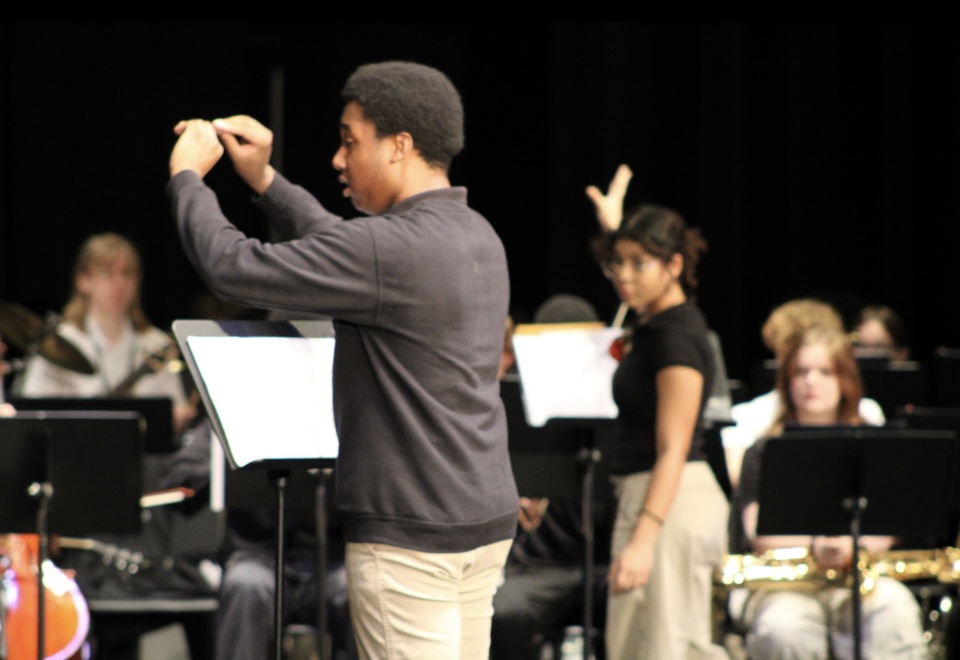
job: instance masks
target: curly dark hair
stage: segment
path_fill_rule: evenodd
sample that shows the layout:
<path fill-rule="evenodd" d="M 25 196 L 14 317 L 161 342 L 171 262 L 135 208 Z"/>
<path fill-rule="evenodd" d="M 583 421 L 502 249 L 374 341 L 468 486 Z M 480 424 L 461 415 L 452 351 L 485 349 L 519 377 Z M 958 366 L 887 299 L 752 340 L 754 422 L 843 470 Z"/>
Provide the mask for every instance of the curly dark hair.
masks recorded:
<path fill-rule="evenodd" d="M 432 166 L 448 170 L 453 159 L 464 148 L 464 112 L 459 92 L 445 74 L 434 68 L 418 63 L 402 61 L 387 61 L 362 65 L 351 74 L 340 93 L 345 104 L 355 100 L 362 108 L 365 118 L 375 125 L 378 138 L 408 131 L 422 158 Z"/>
<path fill-rule="evenodd" d="M 619 229 L 596 237 L 591 246 L 595 258 L 602 263 L 613 255 L 613 246 L 619 240 L 630 240 L 639 243 L 645 251 L 664 262 L 669 261 L 677 252 L 683 256 L 683 270 L 680 280 L 683 287 L 688 293 L 696 289 L 698 282 L 696 268 L 702 254 L 707 253 L 708 245 L 699 229 L 688 227 L 685 218 L 673 209 L 651 204 L 642 204 L 624 218 Z"/>

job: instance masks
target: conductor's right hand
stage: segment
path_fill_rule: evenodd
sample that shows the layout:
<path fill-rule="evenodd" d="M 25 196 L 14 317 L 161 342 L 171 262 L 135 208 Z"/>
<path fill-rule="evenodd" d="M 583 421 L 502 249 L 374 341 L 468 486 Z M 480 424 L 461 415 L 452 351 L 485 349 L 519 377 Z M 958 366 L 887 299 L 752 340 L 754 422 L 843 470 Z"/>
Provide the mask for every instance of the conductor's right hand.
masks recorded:
<path fill-rule="evenodd" d="M 257 194 L 263 194 L 273 181 L 276 172 L 269 163 L 272 152 L 273 132 L 255 119 L 246 115 L 235 115 L 231 117 L 213 120 L 213 125 L 234 165 L 236 172 Z"/>

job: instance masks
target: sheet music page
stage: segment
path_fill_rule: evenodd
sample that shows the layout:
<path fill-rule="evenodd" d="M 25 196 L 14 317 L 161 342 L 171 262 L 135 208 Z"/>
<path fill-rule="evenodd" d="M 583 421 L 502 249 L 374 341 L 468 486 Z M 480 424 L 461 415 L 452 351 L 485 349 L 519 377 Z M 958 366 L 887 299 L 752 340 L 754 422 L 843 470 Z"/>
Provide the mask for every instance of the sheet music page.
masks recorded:
<path fill-rule="evenodd" d="M 331 458 L 338 454 L 338 440 L 333 420 L 332 389 L 333 338 L 239 337 L 192 336 L 187 339 L 193 357 L 221 424 L 234 462 L 239 468 L 257 460 Z"/>
<path fill-rule="evenodd" d="M 618 411 L 612 397 L 612 378 L 618 362 L 609 353 L 610 345 L 624 332 L 621 328 L 596 327 L 591 324 L 544 324 L 527 326 L 519 325 L 513 337 L 513 347 L 520 377 L 525 415 L 529 426 L 541 427 L 551 418 L 584 418 L 611 419 L 617 416 Z"/>

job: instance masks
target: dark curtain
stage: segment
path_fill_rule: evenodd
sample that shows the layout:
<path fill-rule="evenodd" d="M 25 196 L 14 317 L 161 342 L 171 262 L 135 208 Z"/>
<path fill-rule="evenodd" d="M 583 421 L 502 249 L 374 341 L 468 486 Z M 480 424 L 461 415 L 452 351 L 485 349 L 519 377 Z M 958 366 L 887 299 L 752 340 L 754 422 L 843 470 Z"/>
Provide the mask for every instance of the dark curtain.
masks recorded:
<path fill-rule="evenodd" d="M 194 297 L 204 289 L 180 252 L 163 191 L 173 126 L 180 118 L 252 114 L 276 129 L 278 166 L 336 210 L 351 215 L 329 162 L 338 143 L 339 89 L 349 72 L 360 63 L 384 59 L 413 59 L 444 69 L 464 94 L 468 145 L 450 172 L 453 183 L 469 186 L 471 203 L 488 217 L 504 240 L 511 266 L 514 317 L 523 322 L 552 293 L 571 293 L 585 296 L 610 320 L 618 302 L 586 251 L 596 224 L 583 188 L 590 183 L 606 186 L 618 163 L 627 162 L 635 172 L 627 204 L 650 201 L 674 207 L 703 230 L 711 247 L 700 268 L 699 302 L 721 338 L 731 377 L 746 379 L 764 352 L 758 330 L 770 309 L 793 296 L 827 297 L 850 317 L 865 302 L 888 303 L 905 315 L 917 359 L 926 360 L 936 345 L 960 345 L 956 316 L 948 309 L 957 278 L 953 255 L 958 229 L 953 185 L 958 176 L 958 25 L 946 23 L 4 23 L 0 36 L 0 297 L 38 313 L 60 309 L 68 296 L 74 252 L 88 234 L 110 230 L 130 235 L 145 254 L 144 304 L 159 326 L 193 315 Z M 207 179 L 219 190 L 227 215 L 254 237 L 271 238 L 225 161 Z"/>

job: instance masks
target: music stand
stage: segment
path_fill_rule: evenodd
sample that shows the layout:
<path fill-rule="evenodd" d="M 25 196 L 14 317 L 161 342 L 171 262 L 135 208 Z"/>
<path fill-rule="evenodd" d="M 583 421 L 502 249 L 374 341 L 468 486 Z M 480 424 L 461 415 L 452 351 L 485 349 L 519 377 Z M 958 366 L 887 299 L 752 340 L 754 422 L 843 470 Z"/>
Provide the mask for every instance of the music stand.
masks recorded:
<path fill-rule="evenodd" d="M 596 468 L 602 456 L 595 437 L 599 426 L 612 423 L 617 413 L 611 390 L 612 377 L 617 365 L 609 350 L 614 340 L 622 336 L 622 328 L 606 327 L 598 322 L 581 323 L 523 324 L 516 326 L 512 341 L 520 378 L 520 393 L 524 417 L 529 427 L 553 430 L 574 430 L 566 438 L 580 438 L 575 460 L 581 465 L 580 489 L 582 508 L 582 530 L 584 537 L 583 587 L 584 591 L 583 623 L 584 635 L 583 658 L 591 658 L 593 651 L 593 620 L 594 558 L 595 550 L 593 509 Z M 516 439 L 512 433 L 510 440 L 512 454 Z M 562 452 L 565 448 L 559 443 L 553 450 Z M 504 390 L 508 383 L 501 383 L 501 394 Z"/>
<path fill-rule="evenodd" d="M 932 385 L 933 395 L 930 402 L 935 406 L 940 407 L 947 407 L 960 406 L 960 365 L 960 348 L 953 347 L 939 346 L 934 351 L 932 367 Z"/>
<path fill-rule="evenodd" d="M 859 540 L 861 535 L 919 536 L 928 535 L 942 536 L 951 524 L 953 509 L 956 505 L 954 482 L 957 460 L 957 435 L 950 431 L 925 431 L 878 427 L 847 427 L 786 429 L 781 437 L 766 440 L 763 451 L 758 496 L 759 507 L 757 535 L 851 535 L 853 548 L 852 589 L 854 658 L 861 658 L 862 635 L 860 599 Z"/>
<path fill-rule="evenodd" d="M 177 450 L 173 424 L 173 401 L 168 397 L 28 397 L 8 397 L 8 401 L 17 411 L 123 411 L 139 413 L 146 422 L 144 452 L 148 454 L 168 454 Z"/>
<path fill-rule="evenodd" d="M 264 470 L 275 493 L 277 524 L 276 536 L 274 645 L 276 658 L 282 657 L 282 636 L 284 593 L 286 502 L 292 469 L 333 469 L 339 446 L 333 419 L 332 392 L 333 326 L 331 321 L 176 320 L 171 326 L 231 470 Z M 320 560 L 325 558 L 326 529 L 317 528 Z M 318 578 L 320 612 L 325 602 L 323 575 Z M 326 621 L 320 620 L 318 629 L 320 653 L 324 652 L 322 637 Z M 318 501 L 325 492 L 322 482 L 316 487 Z M 318 565 L 318 571 L 325 571 L 325 565 Z"/>
<path fill-rule="evenodd" d="M 145 424 L 140 414 L 125 412 L 97 412 L 38 411 L 18 413 L 15 417 L 0 418 L 0 442 L 4 455 L 0 465 L 0 529 L 5 533 L 37 534 L 39 551 L 37 579 L 38 598 L 37 651 L 40 660 L 45 657 L 45 608 L 43 566 L 49 555 L 49 533 L 68 536 L 96 533 L 137 533 L 141 531 L 140 498 L 142 491 L 142 459 Z"/>

